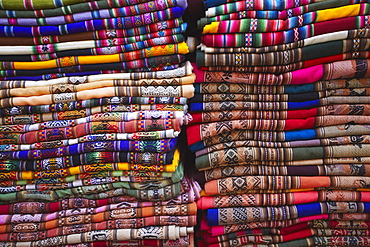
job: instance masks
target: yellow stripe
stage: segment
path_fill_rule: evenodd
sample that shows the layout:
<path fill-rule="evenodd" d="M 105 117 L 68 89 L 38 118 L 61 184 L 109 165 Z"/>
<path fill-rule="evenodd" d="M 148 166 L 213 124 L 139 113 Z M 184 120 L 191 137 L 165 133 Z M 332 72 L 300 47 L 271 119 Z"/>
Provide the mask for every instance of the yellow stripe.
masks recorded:
<path fill-rule="evenodd" d="M 205 26 L 204 26 L 203 30 L 203 34 L 208 33 L 216 33 L 218 29 L 219 22 L 212 22 L 212 23 Z"/>
<path fill-rule="evenodd" d="M 341 7 L 329 9 L 322 10 L 318 11 L 318 15 L 316 20 L 317 22 L 321 22 L 331 20 L 355 16 L 359 15 L 360 11 L 360 4 L 356 4 L 354 5 L 349 5 Z"/>

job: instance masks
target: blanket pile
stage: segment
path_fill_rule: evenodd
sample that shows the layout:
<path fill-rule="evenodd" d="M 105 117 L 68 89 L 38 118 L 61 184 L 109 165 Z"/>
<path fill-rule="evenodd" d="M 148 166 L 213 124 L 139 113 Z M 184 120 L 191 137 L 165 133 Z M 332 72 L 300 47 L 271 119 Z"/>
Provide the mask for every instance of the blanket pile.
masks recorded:
<path fill-rule="evenodd" d="M 201 43 L 197 50 L 195 72 L 196 76 L 195 95 L 188 103 L 193 120 L 187 128 L 189 148 L 195 153 L 196 179 L 203 187 L 202 196 L 198 202 L 202 219 L 197 234 L 198 246 L 226 247 L 233 246 L 279 247 L 296 246 L 369 246 L 370 187 L 370 100 L 369 43 L 370 39 L 369 2 L 360 0 L 337 1 L 333 0 L 319 1 L 314 0 L 280 1 L 255 0 L 249 1 L 225 0 L 214 1 L 208 0 L 203 2 L 206 9 L 205 17 L 197 22 L 202 32 Z"/>
<path fill-rule="evenodd" d="M 0 4 L 0 225 L 0 246 L 192 246 L 197 209 L 196 201 L 200 196 L 200 188 L 197 182 L 186 175 L 182 148 L 178 145 L 180 133 L 191 117 L 188 113 L 187 99 L 193 97 L 195 76 L 192 66 L 185 57 L 189 50 L 184 34 L 187 24 L 182 18 L 187 5 L 187 0 L 99 0 L 95 1 L 81 0 L 2 0 Z"/>

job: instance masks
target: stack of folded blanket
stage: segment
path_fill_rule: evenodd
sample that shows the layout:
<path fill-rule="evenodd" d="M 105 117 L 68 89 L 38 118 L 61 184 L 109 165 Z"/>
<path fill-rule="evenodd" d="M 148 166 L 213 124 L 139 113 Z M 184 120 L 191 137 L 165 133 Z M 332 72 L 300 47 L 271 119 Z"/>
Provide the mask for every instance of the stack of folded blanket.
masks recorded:
<path fill-rule="evenodd" d="M 195 95 L 189 102 L 189 111 L 194 119 L 187 128 L 189 148 L 195 153 L 196 178 L 203 186 L 202 196 L 198 203 L 202 219 L 197 234 L 198 246 L 226 247 L 233 246 L 370 246 L 370 240 L 370 74 L 369 65 L 370 23 L 369 16 L 370 4 L 366 1 L 357 0 L 339 1 L 291 0 L 279 1 L 257 0 L 247 1 L 221 0 L 215 1 L 204 1 L 206 13 L 198 22 L 202 35 L 194 69 L 196 76 Z"/>
<path fill-rule="evenodd" d="M 184 57 L 189 51 L 184 34 L 187 25 L 182 18 L 187 5 L 186 0 L 99 0 L 95 1 L 79 0 L 2 0 L 0 6 L 0 246 L 192 246 L 197 207 L 195 202 L 200 196 L 200 186 L 187 174 L 183 159 L 183 147 L 179 147 L 179 135 L 191 119 L 187 111 L 187 99 L 193 97 L 195 77 L 192 66 Z"/>

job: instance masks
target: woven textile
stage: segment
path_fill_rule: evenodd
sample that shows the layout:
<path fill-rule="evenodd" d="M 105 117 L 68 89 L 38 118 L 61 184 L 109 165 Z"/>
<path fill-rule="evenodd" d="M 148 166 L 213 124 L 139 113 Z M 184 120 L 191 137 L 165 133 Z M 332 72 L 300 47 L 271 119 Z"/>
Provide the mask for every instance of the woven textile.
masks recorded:
<path fill-rule="evenodd" d="M 192 65 L 186 60 L 189 48 L 184 34 L 188 24 L 182 19 L 188 4 L 185 0 L 163 1 L 151 0 L 137 1 L 112 1 L 108 0 L 88 1 L 69 0 L 63 1 L 7 1 L 0 2 L 0 74 L 1 78 L 0 87 L 0 131 L 3 138 L 0 147 L 0 245 L 27 246 L 128 246 L 194 246 L 194 229 L 197 223 L 197 204 L 201 188 L 189 175 L 189 164 L 186 160 L 184 142 L 184 127 L 192 118 L 188 111 L 188 99 L 194 95 L 195 76 Z"/>
<path fill-rule="evenodd" d="M 368 144 L 369 129 L 367 125 L 368 111 L 367 81 L 369 77 L 367 64 L 368 10 L 367 1 L 253 1 L 204 1 L 205 16 L 196 22 L 201 32 L 194 70 L 196 76 L 194 96 L 190 99 L 189 109 L 192 119 L 187 127 L 187 141 L 193 156 L 196 170 L 193 177 L 204 186 L 201 196 L 197 203 L 201 213 L 200 231 L 196 233 L 197 244 L 201 247 L 258 246 L 332 246 L 343 245 L 356 246 L 367 245 L 368 193 Z"/>
<path fill-rule="evenodd" d="M 124 3 L 123 1 L 119 2 L 111 1 L 93 1 L 77 3 L 72 5 L 58 7 L 50 9 L 44 9 L 41 11 L 21 11 L 17 10 L 11 11 L 1 10 L 0 13 L 0 21 L 1 25 L 39 26 L 40 25 L 61 25 L 67 23 L 83 21 L 85 20 L 110 18 L 122 16 L 130 16 L 163 10 L 171 7 L 180 6 L 186 9 L 187 3 L 186 1 L 159 1 L 132 1 Z M 65 14 L 69 14 L 66 17 Z"/>

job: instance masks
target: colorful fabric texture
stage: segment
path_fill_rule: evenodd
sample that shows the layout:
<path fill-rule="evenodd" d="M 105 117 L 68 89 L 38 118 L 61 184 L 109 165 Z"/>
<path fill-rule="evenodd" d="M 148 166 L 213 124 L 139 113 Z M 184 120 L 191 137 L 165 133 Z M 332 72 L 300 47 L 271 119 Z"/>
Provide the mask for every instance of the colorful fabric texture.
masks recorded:
<path fill-rule="evenodd" d="M 188 112 L 188 99 L 194 96 L 195 73 L 186 55 L 190 52 L 185 33 L 188 23 L 182 19 L 189 3 L 183 0 L 159 1 L 112 1 L 108 0 L 88 1 L 77 0 L 53 1 L 5 1 L 0 2 L 0 102 L 0 134 L 2 139 L 0 146 L 0 245 L 27 246 L 113 246 L 117 244 L 135 246 L 195 246 L 194 235 L 197 222 L 197 201 L 200 197 L 201 188 L 191 175 L 187 152 L 184 127 L 193 119 Z"/>
<path fill-rule="evenodd" d="M 197 202 L 201 222 L 195 238 L 199 247 L 260 246 L 332 246 L 343 245 L 356 246 L 367 245 L 368 239 L 366 235 L 368 212 L 369 154 L 368 149 L 369 124 L 368 99 L 368 17 L 369 11 L 367 1 L 228 1 L 204 1 L 205 15 L 196 22 L 201 33 L 193 71 L 196 75 L 194 96 L 189 101 L 189 109 L 192 119 L 186 129 L 189 148 L 192 152 L 196 171 L 193 176 L 202 186 L 201 198 Z"/>

